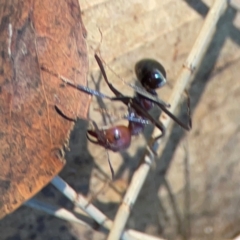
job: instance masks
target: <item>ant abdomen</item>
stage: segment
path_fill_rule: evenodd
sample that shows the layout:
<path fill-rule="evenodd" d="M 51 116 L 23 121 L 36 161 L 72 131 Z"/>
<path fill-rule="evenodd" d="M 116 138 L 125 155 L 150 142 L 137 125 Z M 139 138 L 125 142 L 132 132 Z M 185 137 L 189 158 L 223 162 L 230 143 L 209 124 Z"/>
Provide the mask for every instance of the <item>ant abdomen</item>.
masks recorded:
<path fill-rule="evenodd" d="M 138 79 L 140 81 L 144 88 L 150 92 L 152 91 L 150 90 L 154 90 L 161 87 L 165 85 L 166 81 L 166 72 L 164 68 L 160 63 L 155 60 L 151 59 L 144 59 L 139 61 L 138 61 L 135 66 L 135 72 Z"/>

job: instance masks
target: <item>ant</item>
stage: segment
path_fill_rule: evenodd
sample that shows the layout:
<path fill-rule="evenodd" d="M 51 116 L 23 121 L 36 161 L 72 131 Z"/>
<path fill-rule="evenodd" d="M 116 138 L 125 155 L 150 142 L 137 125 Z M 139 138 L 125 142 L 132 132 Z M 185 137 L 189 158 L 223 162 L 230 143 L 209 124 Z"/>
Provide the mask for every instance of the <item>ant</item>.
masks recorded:
<path fill-rule="evenodd" d="M 95 122 L 91 120 L 95 129 L 87 131 L 87 137 L 90 142 L 97 144 L 115 152 L 126 149 L 131 145 L 131 136 L 140 134 L 144 129 L 145 125 L 151 123 L 161 130 L 161 134 L 154 139 L 157 140 L 165 135 L 165 128 L 162 123 L 151 116 L 148 112 L 155 104 L 164 112 L 182 127 L 186 130 L 190 130 L 192 125 L 191 123 L 190 110 L 190 101 L 188 96 L 188 109 L 189 121 L 187 125 L 183 123 L 167 109 L 170 105 L 159 99 L 156 92 L 156 89 L 160 88 L 166 84 L 166 72 L 163 66 L 157 61 L 150 59 L 145 59 L 138 62 L 135 66 L 136 75 L 143 88 L 141 88 L 128 84 L 131 87 L 135 90 L 136 94 L 134 97 L 129 97 L 122 94 L 110 83 L 108 79 L 100 57 L 95 53 L 95 58 L 98 64 L 104 79 L 108 86 L 115 95 L 115 97 L 110 97 L 100 92 L 81 85 L 77 85 L 61 75 L 57 74 L 42 66 L 41 68 L 59 78 L 65 83 L 75 88 L 88 94 L 93 95 L 113 101 L 120 101 L 128 106 L 128 114 L 124 116 L 129 122 L 128 126 L 120 125 L 114 126 L 110 128 L 100 130 Z M 114 175 L 114 171 L 108 158 L 109 165 L 111 170 L 112 178 Z"/>

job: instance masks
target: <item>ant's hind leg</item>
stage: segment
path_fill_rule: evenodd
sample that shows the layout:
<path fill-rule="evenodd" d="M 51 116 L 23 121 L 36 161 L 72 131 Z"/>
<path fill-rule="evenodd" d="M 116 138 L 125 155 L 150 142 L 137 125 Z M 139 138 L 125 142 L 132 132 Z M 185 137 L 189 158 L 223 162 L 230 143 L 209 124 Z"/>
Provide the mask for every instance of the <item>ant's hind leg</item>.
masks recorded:
<path fill-rule="evenodd" d="M 161 129 L 161 134 L 156 137 L 151 139 L 149 143 L 149 146 L 152 152 L 156 157 L 157 155 L 157 153 L 155 149 L 153 149 L 154 144 L 161 138 L 165 136 L 165 130 L 166 130 L 164 126 L 162 125 L 161 124 L 161 128 L 160 131 Z"/>
<path fill-rule="evenodd" d="M 161 138 L 164 137 L 165 134 L 162 134 L 162 133 L 156 137 L 152 140 L 157 141 Z"/>
<path fill-rule="evenodd" d="M 192 123 L 191 108 L 191 103 L 189 94 L 187 90 L 185 90 L 185 93 L 187 97 L 187 112 L 189 120 L 188 125 L 191 130 L 192 128 Z"/>
<path fill-rule="evenodd" d="M 161 121 L 159 121 L 155 123 L 155 125 L 161 132 L 161 134 L 153 139 L 155 141 L 156 141 L 161 138 L 165 136 L 166 130 L 165 126 L 163 125 Z"/>

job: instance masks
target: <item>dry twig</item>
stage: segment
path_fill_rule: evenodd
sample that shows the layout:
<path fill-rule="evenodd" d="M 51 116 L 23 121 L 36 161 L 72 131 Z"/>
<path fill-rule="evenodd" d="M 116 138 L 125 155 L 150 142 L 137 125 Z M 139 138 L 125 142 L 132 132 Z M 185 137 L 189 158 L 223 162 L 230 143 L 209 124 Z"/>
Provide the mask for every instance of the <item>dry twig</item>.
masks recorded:
<path fill-rule="evenodd" d="M 113 227 L 113 222 L 99 210 L 95 207 L 86 199 L 80 194 L 76 193 L 67 183 L 58 176 L 56 176 L 52 181 L 51 183 L 62 193 L 71 201 L 78 207 L 88 214 L 90 216 L 98 223 L 105 228 L 109 230 Z M 124 231 L 120 238 L 123 240 L 135 240 L 139 239 L 154 240 L 163 240 L 163 239 L 150 236 L 140 232 L 131 229 L 129 230 Z M 63 216 L 60 217 L 63 218 Z M 45 209 L 40 209 L 43 210 Z M 68 220 L 70 219 L 65 219 Z"/>

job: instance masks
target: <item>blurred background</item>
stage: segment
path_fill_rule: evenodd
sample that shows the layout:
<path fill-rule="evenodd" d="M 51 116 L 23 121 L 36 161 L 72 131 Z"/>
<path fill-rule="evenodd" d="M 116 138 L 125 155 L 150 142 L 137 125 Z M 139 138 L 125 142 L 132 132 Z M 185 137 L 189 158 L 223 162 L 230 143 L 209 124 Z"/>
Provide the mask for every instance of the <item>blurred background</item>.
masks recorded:
<path fill-rule="evenodd" d="M 188 88 L 191 99 L 193 128 L 188 134 L 178 126 L 173 124 L 173 131 L 167 130 L 170 135 L 163 141 L 167 144 L 153 166 L 130 216 L 127 227 L 168 239 L 234 239 L 240 232 L 240 85 L 239 73 L 240 65 L 240 0 L 234 0 L 219 21 L 215 33 L 200 67 Z M 116 1 L 106 0 L 79 0 L 82 12 L 83 21 L 88 32 L 89 79 L 87 83 L 90 87 L 112 95 L 102 78 L 94 58 L 94 53 L 99 46 L 103 60 L 107 64 L 106 69 L 109 80 L 125 94 L 133 94 L 130 88 L 124 85 L 119 77 L 131 83 L 136 81 L 134 70 L 135 63 L 142 58 L 154 58 L 163 64 L 167 73 L 168 84 L 158 92 L 159 96 L 167 101 L 183 64 L 191 49 L 213 0 L 197 1 L 152 0 L 148 1 L 138 0 L 120 0 Z M 115 182 L 110 181 L 111 175 L 107 160 L 107 154 L 104 148 L 89 143 L 86 138 L 87 121 L 80 119 L 71 135 L 70 150 L 67 154 L 67 164 L 60 174 L 75 190 L 93 199 L 92 203 L 108 216 L 113 219 L 133 173 L 144 154 L 145 148 L 153 129 L 152 125 L 147 127 L 144 134 L 133 138 L 130 149 L 117 153 L 108 152 L 115 172 Z M 106 234 L 97 231 L 98 227 L 92 220 L 88 220 L 96 230 L 69 223 L 38 211 L 23 206 L 0 222 L 0 240 L 40 239 L 53 240 L 106 239 Z M 106 125 L 105 117 L 94 109 L 103 108 L 121 112 L 127 110 L 122 105 L 101 100 L 94 97 L 90 109 L 90 118 L 97 120 L 100 127 Z M 50 203 L 54 203 L 72 210 L 73 204 L 55 190 L 50 184 L 40 192 L 37 197 Z M 177 111 L 181 119 L 186 119 L 186 105 L 184 101 Z M 155 116 L 159 116 L 158 108 L 150 112 Z"/>

